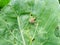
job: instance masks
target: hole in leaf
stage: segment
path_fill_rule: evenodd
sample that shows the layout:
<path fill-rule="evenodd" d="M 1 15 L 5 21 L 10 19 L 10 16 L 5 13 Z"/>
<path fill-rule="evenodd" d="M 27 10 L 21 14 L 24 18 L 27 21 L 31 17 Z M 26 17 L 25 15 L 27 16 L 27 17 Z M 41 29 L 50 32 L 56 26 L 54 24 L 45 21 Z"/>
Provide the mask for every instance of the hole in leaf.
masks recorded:
<path fill-rule="evenodd" d="M 60 37 L 60 33 L 59 26 L 57 26 L 54 32 L 54 33 L 56 37 Z"/>
<path fill-rule="evenodd" d="M 32 14 L 29 15 L 34 16 Z"/>
<path fill-rule="evenodd" d="M 2 8 L 3 7 L 0 7 L 0 12 Z"/>
<path fill-rule="evenodd" d="M 35 41 L 35 38 L 33 38 L 32 41 Z"/>
<path fill-rule="evenodd" d="M 7 21 L 7 19 L 4 20 Z"/>

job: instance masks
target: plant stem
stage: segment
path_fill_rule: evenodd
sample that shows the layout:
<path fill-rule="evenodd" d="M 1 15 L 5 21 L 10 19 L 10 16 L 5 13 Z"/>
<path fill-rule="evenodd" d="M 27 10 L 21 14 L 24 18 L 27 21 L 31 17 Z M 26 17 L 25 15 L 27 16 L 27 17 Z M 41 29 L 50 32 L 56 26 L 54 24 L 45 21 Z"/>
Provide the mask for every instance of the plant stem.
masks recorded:
<path fill-rule="evenodd" d="M 21 33 L 22 41 L 23 41 L 23 45 L 26 45 L 23 34 L 23 30 L 21 28 L 20 24 L 20 20 L 19 16 L 17 16 L 18 26 Z"/>

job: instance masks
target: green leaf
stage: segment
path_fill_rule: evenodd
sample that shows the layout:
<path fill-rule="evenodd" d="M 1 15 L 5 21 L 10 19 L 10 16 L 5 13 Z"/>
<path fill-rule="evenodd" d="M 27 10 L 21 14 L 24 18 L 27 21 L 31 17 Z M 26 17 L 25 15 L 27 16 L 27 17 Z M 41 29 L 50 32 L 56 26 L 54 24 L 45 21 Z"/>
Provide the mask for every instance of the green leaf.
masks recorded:
<path fill-rule="evenodd" d="M 9 4 L 3 8 L 0 12 L 0 26 L 1 24 L 0 29 L 0 45 L 60 45 L 60 38 L 55 35 L 59 35 L 58 34 L 57 32 L 59 31 L 55 31 L 58 29 L 56 29 L 58 25 L 58 16 L 56 15 L 59 15 L 58 11 L 59 13 L 58 8 L 59 4 L 58 0 L 11 0 Z M 30 23 L 30 19 L 32 22 L 31 18 L 35 18 L 36 19 L 32 21 L 34 21 L 34 23 Z"/>
<path fill-rule="evenodd" d="M 8 4 L 10 0 L 0 0 L 0 8 L 2 8 Z"/>

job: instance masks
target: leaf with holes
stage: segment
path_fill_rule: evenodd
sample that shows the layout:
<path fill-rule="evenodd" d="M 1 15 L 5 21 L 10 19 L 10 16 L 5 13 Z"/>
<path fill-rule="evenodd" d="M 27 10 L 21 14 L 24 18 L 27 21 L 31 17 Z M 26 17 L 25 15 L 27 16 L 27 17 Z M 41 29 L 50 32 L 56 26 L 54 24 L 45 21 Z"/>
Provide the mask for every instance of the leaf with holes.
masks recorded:
<path fill-rule="evenodd" d="M 58 25 L 58 19 L 57 15 L 59 15 L 58 10 L 59 3 L 58 0 L 11 0 L 8 5 L 7 5 L 1 9 L 0 14 L 0 45 L 60 45 L 60 38 L 56 36 L 58 31 L 56 32 L 57 29 L 56 29 Z"/>

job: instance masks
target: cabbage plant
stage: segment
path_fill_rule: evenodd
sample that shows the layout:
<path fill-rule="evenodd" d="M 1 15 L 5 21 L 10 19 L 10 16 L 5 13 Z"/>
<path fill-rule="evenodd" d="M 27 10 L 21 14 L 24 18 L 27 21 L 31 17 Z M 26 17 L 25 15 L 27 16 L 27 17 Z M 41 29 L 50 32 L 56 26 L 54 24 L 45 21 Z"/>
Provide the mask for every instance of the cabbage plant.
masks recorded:
<path fill-rule="evenodd" d="M 0 0 L 4 2 L 4 6 L 3 7 L 0 11 L 0 45 L 60 45 L 60 31 L 59 27 L 60 27 L 59 25 L 60 21 L 59 23 L 60 16 L 59 18 L 60 12 L 59 13 L 60 9 L 58 0 L 11 0 L 6 3 L 8 4 L 5 4 L 4 0 Z M 3 3 L 0 4 L 1 6 L 2 4 Z"/>

